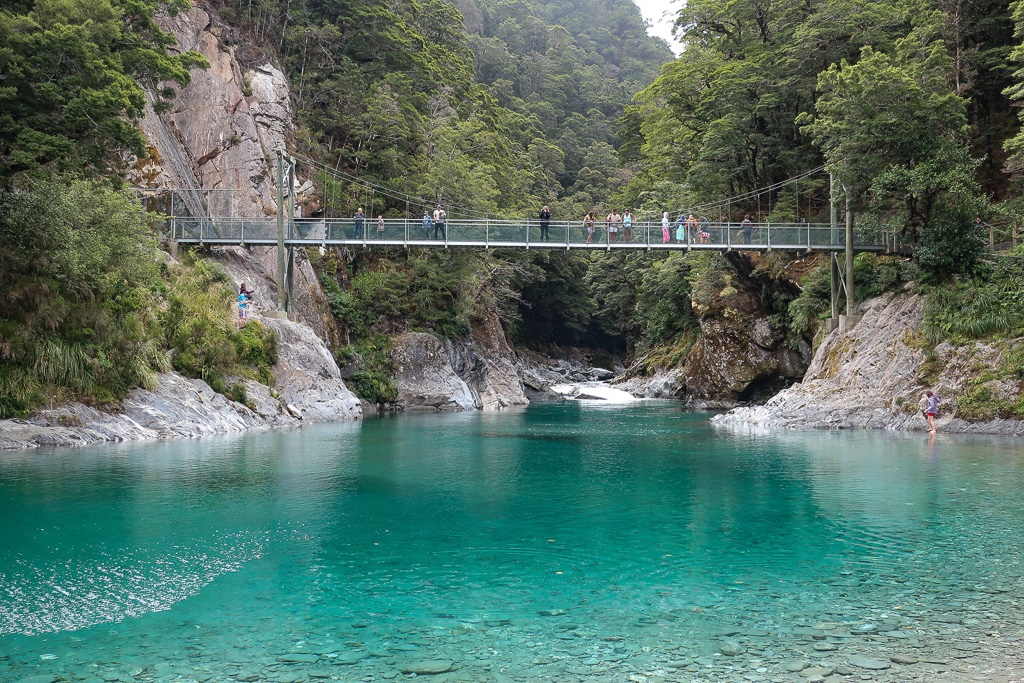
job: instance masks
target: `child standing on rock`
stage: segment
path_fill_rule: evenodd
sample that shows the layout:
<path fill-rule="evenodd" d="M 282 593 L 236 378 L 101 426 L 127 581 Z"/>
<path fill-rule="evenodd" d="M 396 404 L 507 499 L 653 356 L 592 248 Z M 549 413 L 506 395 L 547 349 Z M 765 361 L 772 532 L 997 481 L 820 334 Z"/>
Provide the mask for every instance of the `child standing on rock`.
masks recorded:
<path fill-rule="evenodd" d="M 930 434 L 935 434 L 936 432 L 935 417 L 937 413 L 937 406 L 939 401 L 939 397 L 931 391 L 926 392 L 927 400 L 927 405 L 925 409 L 925 413 L 928 421 Z"/>

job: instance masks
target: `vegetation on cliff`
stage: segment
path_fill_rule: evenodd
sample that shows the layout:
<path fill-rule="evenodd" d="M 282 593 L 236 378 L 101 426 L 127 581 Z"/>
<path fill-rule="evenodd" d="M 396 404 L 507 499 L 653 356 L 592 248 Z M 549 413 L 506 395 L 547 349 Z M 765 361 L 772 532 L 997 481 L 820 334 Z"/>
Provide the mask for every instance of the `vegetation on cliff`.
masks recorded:
<path fill-rule="evenodd" d="M 1012 107 L 1024 94 L 1024 72 L 1006 66 L 1024 58 L 1024 0 L 986 0 L 969 6 L 937 0 L 887 0 L 867 6 L 848 0 L 817 3 L 690 0 L 677 16 L 685 51 L 675 60 L 663 42 L 647 37 L 637 8 L 628 0 L 368 0 L 218 0 L 207 7 L 230 25 L 221 40 L 246 62 L 276 61 L 290 76 L 300 127 L 296 142 L 306 156 L 359 178 L 446 205 L 451 214 L 533 215 L 546 203 L 557 220 L 581 220 L 585 211 L 629 208 L 643 218 L 743 194 L 747 196 L 707 210 L 713 218 L 821 221 L 828 213 L 829 183 L 823 174 L 761 194 L 750 192 L 822 165 L 836 177 L 836 199 L 848 201 L 860 225 L 881 225 L 915 247 L 913 260 L 861 255 L 854 266 L 857 299 L 915 282 L 931 298 L 924 336 L 932 342 L 1022 335 L 1020 261 L 989 255 L 974 218 L 998 225 L 1001 242 L 1021 211 L 1019 176 L 1023 145 Z M 255 326 L 240 336 L 231 322 L 232 294 L 218 269 L 191 257 L 179 268 L 159 265 L 148 220 L 130 199 L 109 189 L 145 146 L 135 123 L 150 91 L 158 109 L 204 60 L 194 53 L 169 51 L 174 39 L 154 22 L 159 12 L 180 12 L 188 2 L 20 0 L 0 11 L 0 228 L 0 281 L 10 295 L 0 310 L 0 410 L 10 415 L 51 396 L 78 395 L 110 402 L 171 366 L 219 386 L 233 373 L 268 379 L 274 340 Z M 452 339 L 465 335 L 483 311 L 496 311 L 514 343 L 603 347 L 653 368 L 680 365 L 701 349 L 700 299 L 730 288 L 730 260 L 707 255 L 626 253 L 440 253 L 393 251 L 311 254 L 335 315 L 344 325 L 365 364 L 354 379 L 364 396 L 386 400 L 391 393 L 383 351 L 393 333 L 419 329 Z M 829 308 L 830 274 L 826 263 L 803 279 L 800 292 L 785 278 L 787 259 L 772 254 L 742 278 L 756 293 L 773 335 L 782 334 L 793 349 L 812 339 Z M 370 215 L 403 216 L 413 206 L 322 175 L 306 213 L 342 217 L 362 205 Z"/>

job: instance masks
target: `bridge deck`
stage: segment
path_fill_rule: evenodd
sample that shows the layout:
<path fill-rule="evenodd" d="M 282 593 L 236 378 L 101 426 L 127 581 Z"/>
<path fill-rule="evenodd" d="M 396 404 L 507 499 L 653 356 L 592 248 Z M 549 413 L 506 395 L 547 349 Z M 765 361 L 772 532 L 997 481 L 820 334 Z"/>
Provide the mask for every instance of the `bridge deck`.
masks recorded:
<path fill-rule="evenodd" d="M 586 241 L 587 234 L 579 222 L 551 222 L 546 241 L 537 221 L 504 221 L 448 220 L 444 227 L 424 229 L 418 221 L 399 219 L 385 220 L 384 231 L 377 232 L 377 220 L 365 220 L 359 231 L 351 219 L 291 219 L 286 221 L 285 244 L 289 246 L 329 246 L 340 245 L 374 247 L 481 248 L 643 250 L 715 250 L 843 251 L 846 247 L 845 230 L 825 224 L 754 224 L 747 243 L 740 224 L 709 224 L 705 229 L 709 236 L 702 240 L 697 231 L 685 231 L 681 242 L 676 239 L 676 231 L 672 228 L 669 242 L 664 242 L 661 225 L 652 221 L 635 224 L 630 241 L 626 241 L 623 229 L 612 239 L 603 223 L 598 226 L 590 243 Z M 170 221 L 169 237 L 183 244 L 226 245 L 277 245 L 277 218 L 175 218 Z M 892 247 L 888 230 L 860 227 L 855 234 L 854 246 L 857 251 L 886 251 Z"/>

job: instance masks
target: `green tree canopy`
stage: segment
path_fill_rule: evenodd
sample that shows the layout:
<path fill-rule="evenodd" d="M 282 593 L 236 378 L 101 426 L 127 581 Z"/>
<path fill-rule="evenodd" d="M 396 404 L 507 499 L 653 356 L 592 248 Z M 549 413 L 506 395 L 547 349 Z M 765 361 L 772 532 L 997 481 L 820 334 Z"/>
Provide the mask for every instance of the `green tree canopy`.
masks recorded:
<path fill-rule="evenodd" d="M 160 7 L 173 13 L 189 5 L 183 0 L 175 0 L 169 4 L 134 0 L 35 0 L 27 10 L 0 10 L 0 182 L 9 183 L 14 175 L 44 169 L 75 173 L 102 174 L 122 168 L 128 155 L 144 156 L 145 142 L 135 123 L 146 105 L 144 87 L 150 88 L 158 100 L 173 96 L 173 88 L 162 84 L 171 83 L 182 86 L 190 82 L 189 66 L 206 64 L 204 58 L 193 52 L 171 56 L 166 49 L 176 42 L 173 36 L 160 30 L 153 18 Z"/>

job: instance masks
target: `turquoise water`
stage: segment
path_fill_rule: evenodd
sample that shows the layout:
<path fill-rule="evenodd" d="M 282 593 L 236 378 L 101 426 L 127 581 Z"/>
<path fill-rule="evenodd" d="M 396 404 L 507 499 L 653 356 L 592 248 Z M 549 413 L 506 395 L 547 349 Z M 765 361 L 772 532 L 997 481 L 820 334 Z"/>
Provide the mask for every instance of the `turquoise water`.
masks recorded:
<path fill-rule="evenodd" d="M 416 660 L 451 661 L 454 680 L 700 680 L 788 680 L 781 662 L 796 656 L 827 658 L 910 646 L 919 654 L 1018 625 L 1024 577 L 1024 460 L 1021 441 L 861 432 L 748 434 L 717 430 L 702 416 L 659 402 L 601 408 L 559 401 L 516 412 L 412 415 L 223 438 L 0 454 L 0 681 L 36 674 L 114 680 L 369 680 L 403 678 L 402 668 Z M 723 638 L 738 642 L 743 654 L 722 656 Z M 811 648 L 818 641 L 837 644 L 830 651 Z"/>

